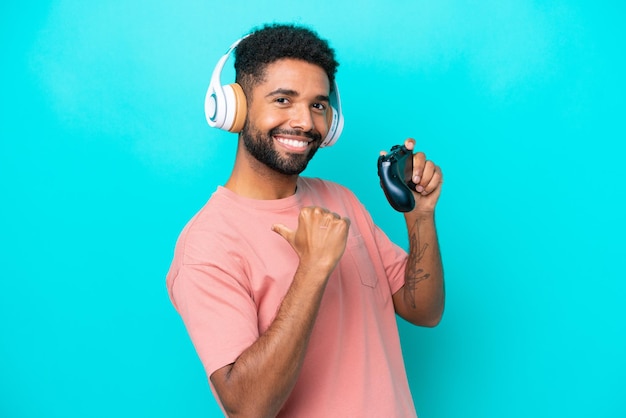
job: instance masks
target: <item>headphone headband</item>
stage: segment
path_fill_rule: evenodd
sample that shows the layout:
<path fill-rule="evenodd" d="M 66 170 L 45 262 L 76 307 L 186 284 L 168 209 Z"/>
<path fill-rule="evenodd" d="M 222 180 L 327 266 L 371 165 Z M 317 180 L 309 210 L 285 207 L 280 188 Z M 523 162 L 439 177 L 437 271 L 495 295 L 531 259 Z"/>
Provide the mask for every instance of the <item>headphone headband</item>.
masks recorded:
<path fill-rule="evenodd" d="M 221 85 L 221 73 L 227 60 L 239 43 L 249 35 L 246 35 L 232 44 L 224 55 L 220 58 L 213 71 L 208 89 L 205 96 L 205 116 L 209 126 L 235 133 L 242 131 L 247 112 L 247 105 L 245 95 L 240 85 L 236 83 L 225 85 Z M 330 106 L 328 118 L 328 131 L 320 146 L 324 147 L 333 145 L 337 140 L 342 132 L 344 123 L 337 83 L 335 82 L 329 97 L 330 101 Z"/>

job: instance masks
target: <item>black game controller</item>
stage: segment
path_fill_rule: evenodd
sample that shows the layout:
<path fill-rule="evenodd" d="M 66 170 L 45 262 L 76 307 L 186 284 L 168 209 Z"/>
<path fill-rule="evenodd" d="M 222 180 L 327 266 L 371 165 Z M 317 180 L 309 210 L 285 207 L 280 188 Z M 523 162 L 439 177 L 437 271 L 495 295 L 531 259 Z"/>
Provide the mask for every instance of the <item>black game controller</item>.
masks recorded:
<path fill-rule="evenodd" d="M 397 145 L 392 147 L 389 153 L 378 158 L 378 174 L 380 179 L 380 183 L 387 199 L 394 209 L 401 212 L 408 212 L 414 209 L 415 203 L 415 199 L 412 191 L 417 186 L 412 182 L 413 164 L 412 152 L 402 145 Z"/>

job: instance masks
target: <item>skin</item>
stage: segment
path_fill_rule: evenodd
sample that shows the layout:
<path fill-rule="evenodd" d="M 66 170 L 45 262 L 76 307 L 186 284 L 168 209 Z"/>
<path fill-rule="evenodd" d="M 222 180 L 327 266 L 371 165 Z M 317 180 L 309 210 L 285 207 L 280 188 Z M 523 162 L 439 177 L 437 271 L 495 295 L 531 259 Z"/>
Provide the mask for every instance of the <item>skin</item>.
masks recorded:
<path fill-rule="evenodd" d="M 299 264 L 289 289 L 277 311 L 276 317 L 266 332 L 232 363 L 216 371 L 210 377 L 225 410 L 230 417 L 272 417 L 277 415 L 296 383 L 328 279 L 345 251 L 350 220 L 321 207 L 306 207 L 301 210 L 295 231 L 278 223 L 271 228 L 289 243 L 299 258 Z M 329 79 L 321 67 L 295 59 L 282 59 L 267 66 L 265 79 L 246 93 L 249 101 L 246 132 L 240 135 L 234 168 L 225 186 L 239 195 L 257 199 L 281 199 L 295 194 L 298 173 L 286 174 L 263 163 L 253 156 L 244 143 L 244 134 L 249 134 L 248 141 L 265 141 L 274 151 L 279 164 L 306 160 L 314 154 L 327 131 L 326 111 L 328 107 Z M 414 182 L 422 187 L 415 192 L 416 208 L 405 216 L 411 240 L 405 286 L 392 297 L 398 314 L 415 324 L 433 326 L 439 322 L 443 308 L 443 283 L 441 263 L 434 226 L 434 209 L 439 196 L 442 179 L 440 170 L 421 153 L 415 153 L 414 158 Z M 415 141 L 407 140 L 407 148 L 413 149 Z"/>
<path fill-rule="evenodd" d="M 406 320 L 416 325 L 433 327 L 440 323 L 443 313 L 445 296 L 442 264 L 435 225 L 435 208 L 439 198 L 443 181 L 443 177 L 440 167 L 428 160 L 423 152 L 418 152 L 413 155 L 413 182 L 417 185 L 414 194 L 416 205 L 412 212 L 405 213 L 405 220 L 409 237 L 409 255 L 405 272 L 405 285 L 392 296 L 396 313 Z M 409 137 L 404 144 L 410 151 L 415 149 L 415 140 Z"/>

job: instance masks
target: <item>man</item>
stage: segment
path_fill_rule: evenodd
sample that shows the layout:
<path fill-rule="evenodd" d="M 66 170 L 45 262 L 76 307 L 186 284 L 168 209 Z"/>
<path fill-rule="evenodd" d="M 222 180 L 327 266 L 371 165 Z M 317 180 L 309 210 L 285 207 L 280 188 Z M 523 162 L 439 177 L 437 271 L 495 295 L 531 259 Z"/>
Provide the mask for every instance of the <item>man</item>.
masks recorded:
<path fill-rule="evenodd" d="M 235 68 L 247 102 L 246 120 L 239 137 L 235 164 L 228 182 L 214 193 L 204 208 L 189 222 L 179 238 L 167 282 L 171 300 L 181 316 L 210 379 L 211 388 L 228 416 L 349 417 L 403 417 L 416 415 L 407 382 L 396 323 L 396 314 L 413 324 L 433 327 L 440 321 L 444 303 L 443 275 L 433 215 L 443 180 L 440 169 L 420 152 L 413 155 L 416 208 L 405 215 L 410 241 L 409 254 L 390 242 L 351 192 L 335 183 L 300 176 L 328 131 L 329 98 L 337 66 L 332 49 L 311 30 L 291 25 L 268 25 L 252 33 L 237 46 Z M 404 144 L 412 151 L 415 142 L 409 138 Z"/>

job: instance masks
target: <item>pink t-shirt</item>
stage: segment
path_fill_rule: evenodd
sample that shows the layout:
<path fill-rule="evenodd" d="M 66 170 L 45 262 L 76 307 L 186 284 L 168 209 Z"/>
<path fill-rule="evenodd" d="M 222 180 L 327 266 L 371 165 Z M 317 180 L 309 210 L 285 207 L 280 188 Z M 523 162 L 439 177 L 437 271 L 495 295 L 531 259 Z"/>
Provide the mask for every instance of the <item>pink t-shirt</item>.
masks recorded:
<path fill-rule="evenodd" d="M 289 287 L 298 264 L 298 257 L 285 239 L 270 229 L 273 224 L 282 223 L 295 231 L 300 209 L 307 206 L 322 206 L 351 220 L 346 251 L 329 279 L 312 333 L 302 369 L 295 386 L 279 417 L 411 417 L 416 415 L 404 367 L 392 297 L 403 285 L 406 252 L 394 244 L 374 225 L 370 216 L 353 194 L 342 186 L 318 179 L 299 177 L 296 194 L 287 198 L 276 200 L 255 200 L 242 197 L 220 186 L 209 201 L 187 225 L 178 240 L 173 261 L 167 277 L 167 285 L 172 302 L 182 318 L 208 376 L 218 369 L 231 363 L 269 327 L 281 302 Z"/>

